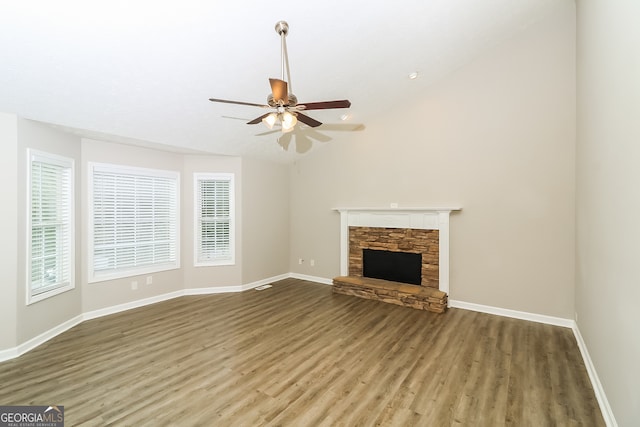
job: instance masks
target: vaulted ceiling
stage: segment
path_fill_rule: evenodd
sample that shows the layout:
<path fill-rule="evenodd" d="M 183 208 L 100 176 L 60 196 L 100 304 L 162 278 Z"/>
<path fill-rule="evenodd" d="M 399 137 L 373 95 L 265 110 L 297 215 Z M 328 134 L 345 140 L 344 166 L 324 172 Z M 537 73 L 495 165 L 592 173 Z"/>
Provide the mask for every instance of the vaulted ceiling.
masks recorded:
<path fill-rule="evenodd" d="M 312 145 L 292 144 L 284 151 L 278 142 L 279 132 L 268 133 L 262 124 L 250 126 L 244 123 L 264 113 L 261 108 L 209 102 L 210 97 L 264 104 L 270 91 L 268 77 L 281 77 L 280 37 L 273 28 L 280 19 L 289 22 L 290 29 L 287 39 L 293 91 L 301 102 L 349 99 L 353 105 L 347 110 L 320 110 L 307 113 L 325 124 L 313 130 L 298 124 L 297 137 L 311 144 L 328 143 L 336 132 L 356 132 L 387 109 L 402 108 L 426 88 L 500 42 L 513 37 L 549 13 L 561 2 L 554 0 L 478 0 L 320 1 L 222 1 L 212 0 L 152 1 L 12 0 L 0 4 L 0 111 L 47 123 L 89 138 L 169 148 L 174 151 L 256 156 L 286 162 L 309 151 Z M 407 77 L 417 71 L 416 80 Z"/>

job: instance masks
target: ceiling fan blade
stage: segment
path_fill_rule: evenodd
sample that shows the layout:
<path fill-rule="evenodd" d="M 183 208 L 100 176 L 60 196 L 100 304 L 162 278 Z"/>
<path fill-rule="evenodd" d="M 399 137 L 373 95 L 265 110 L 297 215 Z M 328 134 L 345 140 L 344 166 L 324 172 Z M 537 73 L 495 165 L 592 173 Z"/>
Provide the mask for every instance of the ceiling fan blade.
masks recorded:
<path fill-rule="evenodd" d="M 349 100 L 338 100 L 334 101 L 319 102 L 303 103 L 299 103 L 297 107 L 304 106 L 305 111 L 306 110 L 332 109 L 339 108 L 348 108 L 352 105 Z"/>
<path fill-rule="evenodd" d="M 273 97 L 275 101 L 281 100 L 285 106 L 289 104 L 288 96 L 288 86 L 287 82 L 279 79 L 269 78 L 272 91 Z"/>
<path fill-rule="evenodd" d="M 251 125 L 260 123 L 262 120 L 264 118 L 270 114 L 272 113 L 266 113 L 246 123 Z"/>
<path fill-rule="evenodd" d="M 265 108 L 272 108 L 267 105 L 261 104 L 252 103 L 237 101 L 225 100 L 223 99 L 209 98 L 210 101 L 215 102 L 225 103 L 243 105 L 260 107 Z"/>
<path fill-rule="evenodd" d="M 301 122 L 311 127 L 316 127 L 321 125 L 322 123 L 314 119 L 299 112 L 297 114 L 297 119 Z"/>

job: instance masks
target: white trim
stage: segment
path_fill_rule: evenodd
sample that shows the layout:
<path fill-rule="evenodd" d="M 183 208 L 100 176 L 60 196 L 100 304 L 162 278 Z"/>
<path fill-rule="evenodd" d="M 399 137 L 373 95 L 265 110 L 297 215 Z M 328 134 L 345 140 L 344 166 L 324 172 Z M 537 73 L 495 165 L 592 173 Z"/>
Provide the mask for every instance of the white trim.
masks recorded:
<path fill-rule="evenodd" d="M 576 322 L 574 320 L 572 329 L 582 356 L 589 377 L 605 423 L 609 427 L 617 427 L 618 425 L 613 412 L 610 406 L 603 387 L 598 377 L 597 372 L 590 356 L 586 345 Z"/>
<path fill-rule="evenodd" d="M 34 295 L 30 295 L 30 290 L 31 289 L 27 288 L 27 300 L 26 304 L 27 306 L 60 294 L 70 291 L 75 289 L 75 283 L 69 283 L 63 286 L 52 288 L 50 290 Z"/>
<path fill-rule="evenodd" d="M 277 276 L 273 276 L 269 278 L 259 280 L 248 284 L 242 285 L 242 290 L 250 290 L 262 285 L 269 284 L 273 283 L 274 282 L 286 279 L 290 277 L 291 277 L 291 273 L 285 273 L 287 274 L 282 274 Z"/>
<path fill-rule="evenodd" d="M 79 324 L 83 321 L 83 315 L 78 315 L 73 318 L 64 322 L 57 326 L 33 338 L 18 346 L 18 354 L 23 354 L 30 350 L 31 350 L 47 341 L 64 332 Z"/>
<path fill-rule="evenodd" d="M 263 279 L 247 284 L 241 285 L 215 286 L 203 288 L 191 288 L 185 290 L 184 295 L 199 295 L 242 292 L 253 289 L 259 286 L 272 283 L 276 281 L 282 280 L 290 277 L 290 274 L 281 274 L 283 275 L 274 276 L 269 278 Z"/>
<path fill-rule="evenodd" d="M 449 307 L 458 308 L 485 313 L 535 322 L 570 328 L 572 328 L 574 323 L 573 319 L 568 319 L 533 313 L 519 311 L 484 305 L 455 300 L 449 300 Z"/>
<path fill-rule="evenodd" d="M 87 312 L 61 324 L 16 347 L 0 351 L 0 361 L 12 359 L 21 355 L 84 321 L 106 316 L 187 295 L 205 295 L 232 292 L 240 292 L 252 289 L 258 286 L 289 278 L 298 279 L 328 285 L 334 284 L 332 279 L 296 273 L 286 273 L 243 285 L 235 286 L 222 286 L 203 288 L 192 288 L 168 293 L 113 306 Z M 573 320 L 554 317 L 465 302 L 463 301 L 449 300 L 450 306 L 485 313 L 559 326 L 573 328 L 575 323 Z M 588 365 L 596 373 L 590 361 Z M 581 346 L 581 340 L 578 340 L 578 345 Z M 582 355 L 588 354 L 585 350 Z"/>
<path fill-rule="evenodd" d="M 346 208 L 344 207 L 336 208 L 332 209 L 340 212 L 347 211 L 375 212 L 419 212 L 433 212 L 448 211 L 448 212 L 461 210 L 462 208 L 458 206 L 449 206 L 445 207 L 403 207 L 387 208 L 365 207 L 351 207 Z"/>
<path fill-rule="evenodd" d="M 193 244 L 194 256 L 193 264 L 195 267 L 208 266 L 212 266 L 235 265 L 235 243 L 236 231 L 235 226 L 236 222 L 235 213 L 235 173 L 217 173 L 193 172 L 194 222 L 194 228 L 193 232 L 196 237 Z M 199 192 L 200 188 L 198 183 L 205 180 L 214 181 L 227 181 L 229 184 L 229 246 L 230 254 L 228 258 L 202 261 L 198 259 L 200 251 L 199 244 L 201 241 L 201 233 L 199 229 L 200 219 L 199 212 L 201 207 L 198 202 L 201 197 Z"/>
<path fill-rule="evenodd" d="M 212 294 L 229 293 L 233 293 L 242 292 L 244 289 L 239 285 L 235 286 L 218 286 L 198 288 L 194 288 L 186 289 L 183 295 L 205 295 Z"/>
<path fill-rule="evenodd" d="M 136 275 L 141 275 L 181 268 L 181 224 L 180 201 L 182 196 L 181 189 L 181 172 L 174 170 L 154 169 L 124 165 L 93 162 L 87 162 L 88 183 L 87 194 L 88 198 L 87 245 L 89 249 L 87 253 L 88 279 L 89 284 L 120 278 L 124 278 Z M 125 269 L 120 268 L 110 271 L 94 271 L 94 256 L 94 231 L 95 227 L 94 220 L 95 199 L 94 188 L 94 179 L 97 172 L 103 172 L 112 174 L 141 176 L 155 178 L 166 178 L 175 181 L 176 210 L 174 214 L 175 224 L 175 260 L 162 263 L 157 263 Z"/>
<path fill-rule="evenodd" d="M 17 347 L 12 347 L 4 350 L 0 350 L 0 362 L 2 362 L 13 359 L 19 356 L 18 352 Z"/>
<path fill-rule="evenodd" d="M 587 347 L 576 323 L 573 319 L 568 319 L 495 307 L 454 300 L 449 300 L 450 307 L 464 309 L 496 315 L 558 326 L 571 328 L 573 332 L 582 357 L 605 423 L 609 427 L 616 427 L 618 426 L 602 385 L 597 374 L 597 372 L 590 357 Z"/>
<path fill-rule="evenodd" d="M 82 315 L 78 315 L 71 319 L 66 321 L 15 347 L 0 351 L 0 362 L 12 359 L 20 356 L 46 342 L 64 332 L 79 324 L 84 320 Z"/>
<path fill-rule="evenodd" d="M 349 251 L 349 226 L 419 229 L 434 230 L 439 230 L 439 270 L 438 289 L 450 295 L 449 270 L 450 266 L 449 219 L 451 211 L 460 211 L 462 207 L 443 207 L 373 208 L 334 208 L 340 215 L 340 273 L 343 277 L 348 275 Z"/>
<path fill-rule="evenodd" d="M 0 350 L 0 362 L 10 360 L 20 356 L 62 333 L 85 321 L 160 302 L 187 295 L 193 295 L 214 294 L 232 292 L 240 292 L 252 289 L 259 286 L 288 278 L 292 278 L 314 282 L 322 284 L 332 285 L 332 279 L 295 273 L 291 272 L 239 286 L 229 286 L 186 289 L 84 313 L 64 322 L 16 347 Z M 450 306 L 456 308 L 464 309 L 496 315 L 564 327 L 568 327 L 572 329 L 582 356 L 590 380 L 604 420 L 608 427 L 618 427 L 617 423 L 588 351 L 586 344 L 575 321 L 568 319 L 477 304 L 454 300 L 449 300 Z"/>
<path fill-rule="evenodd" d="M 16 358 L 75 326 L 85 321 L 149 305 L 187 295 L 199 295 L 238 292 L 249 290 L 261 285 L 270 283 L 292 277 L 290 273 L 280 275 L 271 277 L 243 285 L 185 289 L 138 300 L 96 310 L 86 312 L 60 324 L 18 346 L 2 350 L 0 350 L 0 362 Z M 312 280 L 308 278 L 306 280 Z"/>
<path fill-rule="evenodd" d="M 291 272 L 257 281 L 244 285 L 201 288 L 193 288 L 177 291 L 113 306 L 84 313 L 64 322 L 16 347 L 0 350 L 0 362 L 16 358 L 77 325 L 85 321 L 160 302 L 187 295 L 199 295 L 246 291 L 261 285 L 270 283 L 288 278 L 292 278 L 330 285 L 333 283 L 331 279 L 295 273 Z M 451 307 L 470 310 L 480 312 L 558 326 L 571 328 L 575 336 L 606 425 L 610 427 L 617 427 L 617 423 L 607 399 L 603 388 L 589 354 L 585 343 L 574 320 L 477 304 L 454 300 L 449 301 Z"/>
<path fill-rule="evenodd" d="M 89 320 L 125 311 L 168 300 L 185 295 L 185 290 L 181 290 L 142 299 L 129 302 L 84 313 L 83 316 L 83 320 Z"/>
<path fill-rule="evenodd" d="M 27 215 L 26 230 L 26 257 L 27 261 L 26 266 L 26 304 L 27 306 L 71 290 L 75 289 L 75 239 L 76 219 L 75 214 L 76 182 L 75 159 L 30 148 L 27 148 L 27 165 L 26 169 L 27 175 L 27 183 L 26 212 L 32 212 L 32 169 L 34 161 L 57 165 L 70 170 L 69 197 L 69 281 L 65 284 L 61 284 L 39 293 L 34 294 L 31 281 L 32 270 L 32 235 L 33 231 L 32 218 L 31 214 Z"/>
<path fill-rule="evenodd" d="M 328 285 L 333 285 L 333 280 L 316 276 L 307 275 L 295 273 L 289 273 L 288 277 L 297 279 L 302 280 Z"/>

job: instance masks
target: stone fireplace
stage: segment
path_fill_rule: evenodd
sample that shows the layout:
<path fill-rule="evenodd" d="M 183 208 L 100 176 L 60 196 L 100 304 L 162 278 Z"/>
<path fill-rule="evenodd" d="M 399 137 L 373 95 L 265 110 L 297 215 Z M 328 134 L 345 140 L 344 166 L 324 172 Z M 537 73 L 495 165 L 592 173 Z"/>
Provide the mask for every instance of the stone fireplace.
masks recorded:
<path fill-rule="evenodd" d="M 374 299 L 405 306 L 439 312 L 444 312 L 448 304 L 449 282 L 449 215 L 460 208 L 402 208 L 380 209 L 360 208 L 346 209 L 337 209 L 341 215 L 341 277 L 334 279 L 334 292 Z M 364 253 L 369 250 L 386 251 L 397 253 L 420 254 L 420 279 L 415 281 L 405 280 L 398 281 L 379 279 L 380 275 L 366 277 L 364 266 Z"/>
<path fill-rule="evenodd" d="M 363 255 L 365 250 L 370 249 L 383 250 L 400 253 L 421 254 L 421 275 L 420 285 L 439 289 L 439 230 L 431 230 L 403 228 L 359 227 L 349 227 L 349 263 L 348 275 L 364 277 L 363 270 Z"/>

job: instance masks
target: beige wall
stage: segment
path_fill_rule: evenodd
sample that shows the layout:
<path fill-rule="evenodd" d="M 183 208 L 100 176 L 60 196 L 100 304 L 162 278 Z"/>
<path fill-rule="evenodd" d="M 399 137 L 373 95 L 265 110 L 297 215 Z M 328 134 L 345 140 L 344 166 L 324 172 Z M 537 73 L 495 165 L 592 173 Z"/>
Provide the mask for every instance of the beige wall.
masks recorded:
<path fill-rule="evenodd" d="M 74 159 L 75 179 L 76 255 L 80 249 L 79 243 L 81 230 L 78 226 L 80 222 L 80 138 L 69 134 L 58 131 L 44 124 L 24 119 L 18 119 L 18 139 L 19 143 L 17 189 L 18 187 L 18 220 L 17 224 L 18 234 L 17 252 L 18 256 L 17 271 L 17 337 L 18 343 L 22 343 L 47 331 L 52 328 L 76 317 L 81 314 L 81 286 L 80 265 L 76 256 L 75 271 L 75 289 L 66 292 L 26 306 L 26 284 L 27 278 L 26 237 L 27 219 L 29 214 L 27 210 L 27 149 L 31 148 Z"/>
<path fill-rule="evenodd" d="M 238 286 L 242 284 L 242 236 L 243 231 L 242 216 L 243 208 L 241 195 L 243 191 L 242 163 L 240 158 L 236 157 L 212 156 L 185 156 L 184 161 L 183 192 L 183 219 L 182 223 L 183 243 L 183 256 L 184 282 L 185 288 L 203 288 L 227 286 Z M 204 266 L 194 267 L 194 198 L 193 173 L 234 173 L 235 201 L 236 216 L 235 221 L 236 239 L 235 246 L 235 265 L 208 267 Z"/>
<path fill-rule="evenodd" d="M 0 114 L 0 134 L 5 162 L 2 172 L 6 182 L 17 182 L 17 187 L 7 186 L 4 201 L 11 209 L 2 209 L 5 243 L 3 247 L 3 296 L 0 308 L 0 350 L 9 350 L 86 312 L 104 309 L 191 288 L 202 288 L 243 285 L 288 272 L 288 175 L 286 166 L 248 159 L 243 169 L 243 159 L 236 157 L 183 155 L 152 149 L 81 138 L 55 129 L 47 125 L 19 118 L 10 114 Z M 181 267 L 173 270 L 88 284 L 87 258 L 88 246 L 88 166 L 90 162 L 106 163 L 176 171 L 181 174 Z M 26 239 L 20 230 L 26 230 L 26 159 L 27 147 L 69 157 L 75 160 L 76 182 L 76 289 L 27 306 L 25 303 Z M 236 204 L 236 264 L 231 266 L 209 267 L 194 267 L 193 254 L 193 172 L 230 172 L 235 174 Z M 245 175 L 248 183 L 246 192 L 242 189 Z M 146 285 L 148 275 L 152 277 L 152 284 Z M 137 281 L 137 289 L 132 289 L 132 281 Z M 247 211 L 243 207 L 244 202 L 250 207 Z M 250 246 L 243 252 L 243 243 Z M 247 223 L 245 236 L 243 222 Z"/>
<path fill-rule="evenodd" d="M 80 262 L 82 266 L 82 281 L 83 285 L 82 300 L 82 307 L 84 312 L 88 312 L 176 291 L 183 290 L 183 270 L 179 269 L 153 273 L 151 286 L 146 284 L 146 275 L 129 277 L 92 283 L 87 283 L 88 278 L 87 263 L 88 244 L 87 237 L 89 228 L 88 215 L 88 171 L 87 164 L 91 162 L 106 163 L 137 167 L 176 171 L 181 173 L 181 180 L 184 180 L 182 155 L 155 150 L 87 139 L 82 139 L 82 196 L 81 200 L 82 212 Z M 137 289 L 133 290 L 131 284 L 135 279 L 138 283 Z"/>
<path fill-rule="evenodd" d="M 640 110 L 640 28 L 635 21 L 640 14 L 639 1 L 578 0 L 577 12 L 577 148 L 575 98 L 575 11 L 569 1 L 565 12 L 530 27 L 523 35 L 500 46 L 424 92 L 420 102 L 391 107 L 385 116 L 366 124 L 365 132 L 330 135 L 335 139 L 288 168 L 255 160 L 212 156 L 187 156 L 78 138 L 12 115 L 0 113 L 0 150 L 2 182 L 18 182 L 5 188 L 0 219 L 2 276 L 0 306 L 0 351 L 20 344 L 82 313 L 183 289 L 245 284 L 289 271 L 326 278 L 339 275 L 339 218 L 333 207 L 461 205 L 464 210 L 451 217 L 451 299 L 568 318 L 575 316 L 619 425 L 633 425 L 640 417 L 640 389 L 636 363 L 640 358 L 640 341 L 638 337 L 640 291 L 636 257 L 640 229 L 635 222 L 640 215 L 640 122 L 637 117 Z M 86 284 L 86 164 L 88 160 L 181 171 L 182 175 L 182 268 L 153 275 L 153 284 L 147 287 L 144 276 Z M 26 150 L 27 146 L 75 158 L 79 218 L 76 289 L 25 307 Z M 197 172 L 236 172 L 238 241 L 235 267 L 193 268 L 193 172 Z M 131 291 L 130 281 L 138 280 L 139 290 Z"/>
<path fill-rule="evenodd" d="M 339 215 L 330 209 L 337 207 L 388 207 L 391 202 L 406 206 L 460 205 L 464 209 L 451 217 L 451 299 L 566 318 L 573 318 L 574 249 L 575 57 L 575 9 L 570 1 L 564 11 L 532 26 L 519 38 L 506 42 L 423 93 L 420 102 L 391 106 L 385 115 L 369 122 L 365 130 L 348 135 L 335 135 L 333 141 L 293 165 L 291 169 L 291 244 L 290 267 L 293 272 L 329 278 L 339 275 Z M 316 266 L 298 265 L 297 258 L 314 259 Z"/>
<path fill-rule="evenodd" d="M 288 168 L 284 165 L 275 164 L 248 158 L 244 158 L 242 162 L 243 178 L 242 204 L 243 208 L 242 215 L 243 249 L 242 254 L 243 266 L 243 283 L 248 284 L 260 280 L 289 272 L 289 183 Z"/>
<path fill-rule="evenodd" d="M 2 236 L 2 243 L 0 247 L 0 270 L 2 274 L 0 282 L 0 351 L 17 346 L 16 302 L 18 297 L 18 279 L 17 274 L 18 256 L 17 252 L 18 240 L 18 231 L 17 226 L 19 213 L 17 204 L 18 194 L 18 187 L 7 183 L 17 183 L 18 175 L 18 132 L 17 117 L 12 114 L 0 113 L 0 182 L 5 183 L 2 192 L 4 206 L 0 211 L 0 236 Z"/>
<path fill-rule="evenodd" d="M 619 426 L 635 426 L 640 424 L 640 331 L 640 273 L 638 260 L 640 240 L 640 73 L 640 1 L 580 0 L 577 4 L 577 141 L 577 226 L 576 303 L 578 325 Z"/>

